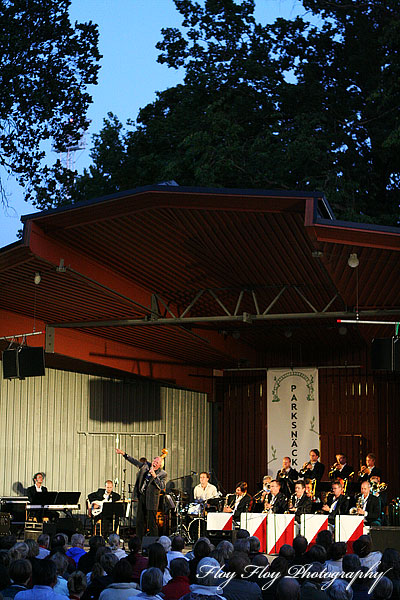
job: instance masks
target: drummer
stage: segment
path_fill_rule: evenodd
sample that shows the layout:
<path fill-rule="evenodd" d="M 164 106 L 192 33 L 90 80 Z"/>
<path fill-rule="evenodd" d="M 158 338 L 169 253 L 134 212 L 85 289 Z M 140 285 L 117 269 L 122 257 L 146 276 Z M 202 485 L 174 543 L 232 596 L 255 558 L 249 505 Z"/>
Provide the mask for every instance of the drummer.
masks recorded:
<path fill-rule="evenodd" d="M 208 472 L 201 472 L 199 478 L 200 482 L 194 489 L 194 500 L 197 502 L 205 502 L 213 498 L 217 498 L 219 495 L 216 487 L 209 482 L 210 476 Z"/>

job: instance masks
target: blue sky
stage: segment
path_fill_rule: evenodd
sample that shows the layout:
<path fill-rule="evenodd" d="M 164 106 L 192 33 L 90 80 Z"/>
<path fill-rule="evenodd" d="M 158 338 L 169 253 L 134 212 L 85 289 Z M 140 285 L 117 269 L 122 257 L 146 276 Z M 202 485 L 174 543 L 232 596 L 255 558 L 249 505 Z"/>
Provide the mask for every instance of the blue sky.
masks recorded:
<path fill-rule="evenodd" d="M 128 118 L 135 119 L 139 109 L 154 100 L 156 92 L 175 85 L 183 79 L 183 73 L 166 67 L 157 63 L 158 52 L 154 46 L 161 38 L 161 27 L 180 26 L 181 18 L 172 0 L 72 0 L 70 13 L 72 21 L 93 21 L 99 25 L 100 37 L 100 51 L 103 56 L 98 85 L 89 89 L 93 99 L 88 115 L 92 122 L 87 137 L 86 150 L 75 153 L 76 165 L 78 172 L 90 164 L 91 135 L 101 129 L 104 117 L 110 111 L 116 114 L 124 124 Z M 9 198 L 9 207 L 0 207 L 0 247 L 16 241 L 17 230 L 21 228 L 20 217 L 35 211 L 35 208 L 23 201 L 21 191 L 12 179 L 4 182 Z M 261 23 L 272 22 L 279 16 L 291 18 L 304 13 L 300 0 L 256 0 L 256 16 Z M 51 162 L 55 159 L 54 155 L 49 157 Z"/>

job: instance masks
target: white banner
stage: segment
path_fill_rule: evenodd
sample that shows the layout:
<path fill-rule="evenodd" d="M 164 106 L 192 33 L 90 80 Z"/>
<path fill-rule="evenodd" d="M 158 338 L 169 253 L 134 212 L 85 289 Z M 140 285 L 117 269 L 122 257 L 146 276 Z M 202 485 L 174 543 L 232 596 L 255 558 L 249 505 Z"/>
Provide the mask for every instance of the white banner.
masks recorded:
<path fill-rule="evenodd" d="M 267 375 L 267 399 L 268 451 L 268 474 L 274 476 L 282 467 L 282 459 L 286 456 L 291 458 L 293 468 L 298 471 L 309 458 L 309 451 L 314 448 L 319 448 L 318 369 L 269 369 Z"/>

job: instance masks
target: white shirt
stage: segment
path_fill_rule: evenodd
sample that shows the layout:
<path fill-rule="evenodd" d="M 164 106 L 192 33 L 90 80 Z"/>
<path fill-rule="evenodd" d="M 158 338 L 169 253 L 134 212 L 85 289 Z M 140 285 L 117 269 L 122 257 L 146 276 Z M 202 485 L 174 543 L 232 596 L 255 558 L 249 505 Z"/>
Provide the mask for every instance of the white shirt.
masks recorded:
<path fill-rule="evenodd" d="M 207 501 L 209 499 L 218 497 L 218 493 L 217 488 L 213 485 L 207 482 L 207 486 L 204 490 L 200 483 L 194 488 L 194 499 L 197 500 Z"/>

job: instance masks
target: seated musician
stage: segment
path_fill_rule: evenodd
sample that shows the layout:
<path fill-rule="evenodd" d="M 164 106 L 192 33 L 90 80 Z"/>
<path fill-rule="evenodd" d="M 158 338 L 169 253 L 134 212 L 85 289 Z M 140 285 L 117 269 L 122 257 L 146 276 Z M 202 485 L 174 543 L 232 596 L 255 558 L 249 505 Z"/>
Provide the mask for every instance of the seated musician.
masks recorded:
<path fill-rule="evenodd" d="M 264 509 L 264 505 L 266 497 L 270 492 L 270 485 L 272 480 L 272 476 L 267 475 L 263 477 L 263 485 L 262 489 L 258 493 L 253 496 L 252 512 L 262 513 Z"/>
<path fill-rule="evenodd" d="M 48 502 L 45 497 L 48 491 L 47 487 L 43 485 L 45 474 L 41 472 L 33 474 L 33 479 L 34 485 L 28 487 L 26 491 L 29 503 L 37 506 L 47 504 Z M 47 509 L 36 509 L 34 510 L 29 510 L 28 515 L 28 519 L 40 522 L 43 520 L 57 521 L 59 517 L 59 513 L 55 511 L 51 511 Z M 44 495 L 42 500 L 39 494 Z"/>
<path fill-rule="evenodd" d="M 270 492 L 267 497 L 265 501 L 264 508 L 264 512 L 271 512 L 275 514 L 284 514 L 288 509 L 288 504 L 285 495 L 280 491 L 281 487 L 280 482 L 276 480 L 272 480 L 270 486 Z"/>
<path fill-rule="evenodd" d="M 353 467 L 347 464 L 347 455 L 339 453 L 334 456 L 336 456 L 336 463 L 333 465 L 329 474 L 329 478 L 334 481 L 338 479 L 345 479 L 349 480 L 354 474 L 354 470 Z"/>
<path fill-rule="evenodd" d="M 295 482 L 295 492 L 292 496 L 289 505 L 289 512 L 295 514 L 295 520 L 300 524 L 300 514 L 311 514 L 312 510 L 312 501 L 307 495 L 305 491 L 305 484 L 303 480 L 299 480 Z"/>
<path fill-rule="evenodd" d="M 201 472 L 199 478 L 200 482 L 194 489 L 193 493 L 195 501 L 199 502 L 208 500 L 214 498 L 218 498 L 218 492 L 216 487 L 209 482 L 210 477 L 208 472 Z"/>
<path fill-rule="evenodd" d="M 366 481 L 370 481 L 371 477 L 375 476 L 382 477 L 382 470 L 375 466 L 376 457 L 373 453 L 369 453 L 366 457 L 366 465 L 362 465 L 359 474 L 358 481 L 361 482 Z"/>
<path fill-rule="evenodd" d="M 380 517 L 381 513 L 380 503 L 378 498 L 372 494 L 371 489 L 371 485 L 369 481 L 364 481 L 361 485 L 361 492 L 360 505 L 357 509 L 356 515 L 364 516 L 364 523 L 369 526 L 374 525 L 381 525 Z"/>
<path fill-rule="evenodd" d="M 370 480 L 371 486 L 371 493 L 379 499 L 380 505 L 381 516 L 380 519 L 383 526 L 388 524 L 386 513 L 387 499 L 387 485 L 383 482 L 381 482 L 381 477 L 377 475 L 372 475 Z"/>
<path fill-rule="evenodd" d="M 320 453 L 318 449 L 312 449 L 309 453 L 310 460 L 304 464 L 302 469 L 300 471 L 300 475 L 306 479 L 315 479 L 318 483 L 322 479 L 325 469 L 325 465 L 319 462 Z"/>
<path fill-rule="evenodd" d="M 237 484 L 235 494 L 228 495 L 226 505 L 223 510 L 223 512 L 230 513 L 234 513 L 234 519 L 236 520 L 240 519 L 240 515 L 244 512 L 248 511 L 252 498 L 247 492 L 247 483 L 243 481 Z"/>
<path fill-rule="evenodd" d="M 332 489 L 333 495 L 322 507 L 322 512 L 325 514 L 329 514 L 328 521 L 331 525 L 335 525 L 335 519 L 336 515 L 345 515 L 349 513 L 349 498 L 343 494 L 343 484 L 341 480 L 337 480 L 332 483 Z"/>
<path fill-rule="evenodd" d="M 28 487 L 26 491 L 28 498 L 29 503 L 34 504 L 34 498 L 36 493 L 47 493 L 47 487 L 43 486 L 44 477 L 44 473 L 40 472 L 33 475 L 33 479 L 34 485 Z"/>
<path fill-rule="evenodd" d="M 98 490 L 88 495 L 89 506 L 88 515 L 93 518 L 96 523 L 100 519 L 102 519 L 102 535 L 104 536 L 113 530 L 112 519 L 103 519 L 101 515 L 104 502 L 115 502 L 120 500 L 120 495 L 113 491 L 113 484 L 112 480 L 107 480 L 105 483 L 105 488 L 98 488 Z M 115 530 L 117 527 L 117 519 L 115 525 Z"/>
<path fill-rule="evenodd" d="M 294 492 L 294 483 L 298 478 L 299 476 L 296 470 L 291 467 L 291 461 L 290 457 L 284 457 L 282 461 L 282 468 L 278 471 L 276 476 L 276 480 L 280 482 L 281 486 L 281 491 L 288 499 Z"/>
<path fill-rule="evenodd" d="M 307 496 L 311 501 L 312 504 L 311 509 L 311 513 L 315 513 L 320 510 L 321 506 L 321 500 L 319 496 L 315 494 L 315 480 L 313 480 L 305 479 L 304 484 L 305 482 L 305 492 Z"/>

